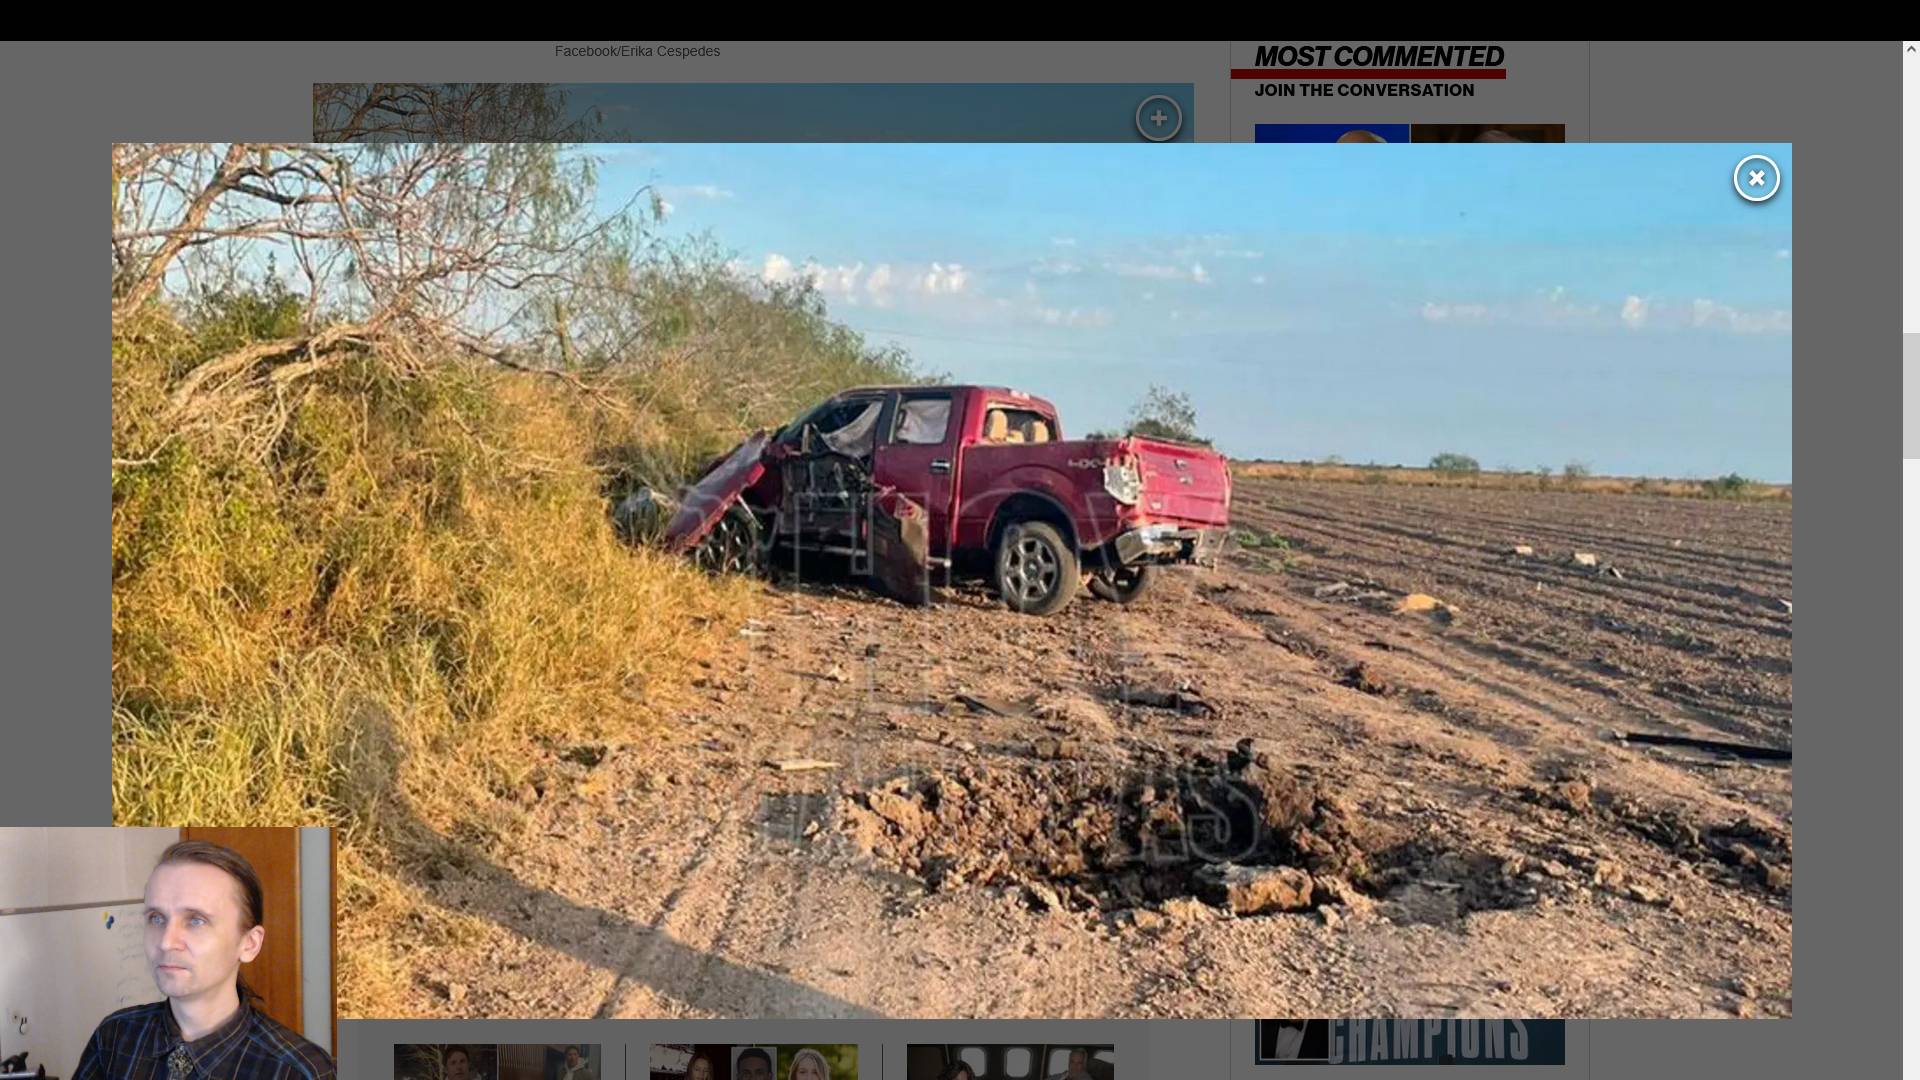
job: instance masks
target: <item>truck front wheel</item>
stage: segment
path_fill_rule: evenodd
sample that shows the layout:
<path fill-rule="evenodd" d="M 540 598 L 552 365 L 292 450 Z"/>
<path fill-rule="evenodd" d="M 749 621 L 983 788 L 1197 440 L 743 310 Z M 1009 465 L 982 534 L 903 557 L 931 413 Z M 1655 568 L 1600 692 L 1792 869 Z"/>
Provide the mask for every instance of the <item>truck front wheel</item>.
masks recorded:
<path fill-rule="evenodd" d="M 758 522 L 745 505 L 736 500 L 692 552 L 695 564 L 713 573 L 732 573 L 759 575 L 766 570 L 766 553 L 762 550 L 761 533 Z"/>
<path fill-rule="evenodd" d="M 1151 564 L 1119 567 L 1097 571 L 1088 585 L 1089 590 L 1096 596 L 1104 600 L 1122 604 L 1132 603 L 1146 593 L 1154 577 L 1155 568 Z"/>
<path fill-rule="evenodd" d="M 1013 610 L 1027 614 L 1050 615 L 1060 611 L 1071 602 L 1081 580 L 1077 552 L 1052 525 L 1039 521 L 1023 521 L 1007 525 L 1001 533 L 995 557 L 995 580 L 1001 600 Z"/>

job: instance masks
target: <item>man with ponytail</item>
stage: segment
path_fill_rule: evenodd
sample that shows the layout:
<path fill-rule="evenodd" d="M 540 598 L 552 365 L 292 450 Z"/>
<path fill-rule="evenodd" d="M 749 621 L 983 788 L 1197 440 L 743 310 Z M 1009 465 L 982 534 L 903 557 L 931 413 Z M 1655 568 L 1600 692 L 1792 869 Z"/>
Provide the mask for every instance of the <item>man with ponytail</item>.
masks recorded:
<path fill-rule="evenodd" d="M 324 1051 L 259 1010 L 259 997 L 245 982 L 240 967 L 256 958 L 265 940 L 263 892 L 258 874 L 242 855 L 223 846 L 202 841 L 184 841 L 167 848 L 150 875 L 144 892 L 145 952 L 163 1001 L 119 1010 L 100 1022 L 82 1056 L 74 1080 L 193 1080 L 216 1077 L 238 1080 L 333 1080 L 336 1065 Z"/>

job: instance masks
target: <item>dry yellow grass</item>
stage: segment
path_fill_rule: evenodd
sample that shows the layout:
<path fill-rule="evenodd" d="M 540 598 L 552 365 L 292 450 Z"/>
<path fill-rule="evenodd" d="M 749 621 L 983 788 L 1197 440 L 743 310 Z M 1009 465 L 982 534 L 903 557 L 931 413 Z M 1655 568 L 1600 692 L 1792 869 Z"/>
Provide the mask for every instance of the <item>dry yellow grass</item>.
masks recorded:
<path fill-rule="evenodd" d="M 453 837 L 483 845 L 512 842 L 523 818 L 511 801 L 542 748 L 604 738 L 643 743 L 656 723 L 685 699 L 693 670 L 726 642 L 759 593 L 750 581 L 709 578 L 682 560 L 622 545 L 611 529 L 597 460 L 603 435 L 579 395 L 555 382 L 467 368 L 402 381 L 373 363 L 330 379 L 298 406 L 277 449 L 264 460 L 214 439 L 176 440 L 137 465 L 115 465 L 113 517 L 113 795 L 115 823 L 130 825 L 334 825 L 341 833 L 340 1007 L 344 1015 L 378 1016 L 401 1000 L 408 953 L 484 930 L 471 920 L 424 903 L 409 874 Z M 116 342 L 115 453 L 140 445 L 168 359 L 151 341 L 130 350 Z"/>
<path fill-rule="evenodd" d="M 1236 461 L 1232 467 L 1234 476 L 1265 479 L 1515 490 L 1546 490 L 1604 494 L 1644 494 L 1689 498 L 1737 497 L 1744 500 L 1791 501 L 1792 486 L 1746 482 L 1733 491 L 1719 481 L 1705 480 L 1586 476 L 1570 477 L 1517 472 L 1446 472 L 1421 468 L 1257 461 Z"/>

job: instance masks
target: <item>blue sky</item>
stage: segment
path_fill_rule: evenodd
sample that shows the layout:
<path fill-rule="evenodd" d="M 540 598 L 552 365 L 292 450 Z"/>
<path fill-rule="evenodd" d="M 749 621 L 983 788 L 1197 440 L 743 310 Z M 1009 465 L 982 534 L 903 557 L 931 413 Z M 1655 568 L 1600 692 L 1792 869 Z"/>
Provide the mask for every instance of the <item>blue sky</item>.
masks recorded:
<path fill-rule="evenodd" d="M 1190 393 L 1205 432 L 1233 456 L 1422 464 L 1439 451 L 1468 452 L 1487 467 L 1539 468 L 1581 461 L 1600 473 L 1707 477 L 1732 472 L 1773 481 L 1791 481 L 1792 164 L 1789 146 L 1700 144 L 1430 145 L 656 144 L 598 148 L 602 200 L 610 209 L 652 183 L 670 209 L 659 229 L 668 236 L 709 235 L 750 277 L 814 279 L 836 318 L 960 381 L 1006 383 L 1053 399 L 1070 434 L 1119 424 L 1151 382 Z M 1733 164 L 1756 151 L 1780 162 L 1789 183 L 1771 202 L 1750 205 L 1733 195 Z"/>

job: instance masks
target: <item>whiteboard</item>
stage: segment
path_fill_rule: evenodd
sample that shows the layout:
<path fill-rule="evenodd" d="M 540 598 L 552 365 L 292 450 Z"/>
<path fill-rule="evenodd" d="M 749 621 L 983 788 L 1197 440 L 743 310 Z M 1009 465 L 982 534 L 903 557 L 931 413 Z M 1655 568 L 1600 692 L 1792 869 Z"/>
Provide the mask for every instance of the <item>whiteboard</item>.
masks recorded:
<path fill-rule="evenodd" d="M 29 1068 L 45 1063 L 50 1076 L 71 1077 L 86 1043 L 101 1019 L 119 1008 L 162 1000 L 147 965 L 142 920 L 143 904 L 124 905 L 0 916 L 0 1056 L 10 1056 L 24 1049 L 30 1053 Z M 20 1017 L 26 1020 L 25 1033 L 21 1031 Z"/>

